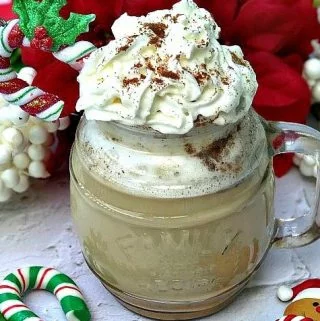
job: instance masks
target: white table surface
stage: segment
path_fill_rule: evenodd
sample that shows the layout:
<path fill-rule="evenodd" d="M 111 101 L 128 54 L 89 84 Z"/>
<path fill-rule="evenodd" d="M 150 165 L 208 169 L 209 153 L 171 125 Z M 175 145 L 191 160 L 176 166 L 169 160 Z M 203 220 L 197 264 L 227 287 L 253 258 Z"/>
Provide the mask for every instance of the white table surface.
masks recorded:
<path fill-rule="evenodd" d="M 70 208 L 68 186 L 68 176 L 65 172 L 48 181 L 36 181 L 31 191 L 24 195 L 17 197 L 9 203 L 0 205 L 0 279 L 17 268 L 32 265 L 52 266 L 66 273 L 76 281 L 84 293 L 93 316 L 92 321 L 141 321 L 146 319 L 130 312 L 121 306 L 103 287 L 88 269 L 82 257 L 78 241 L 73 229 L 70 214 Z M 202 319 L 208 321 L 272 321 L 281 317 L 286 305 L 278 301 L 276 297 L 276 291 L 279 284 L 296 282 L 309 277 L 320 277 L 320 260 L 319 249 L 320 241 L 306 247 L 293 250 L 283 250 L 271 249 L 265 262 L 248 287 L 231 306 L 216 315 Z M 303 179 L 298 171 L 294 169 L 286 176 L 277 181 L 278 195 L 276 201 L 276 209 L 284 215 L 297 215 L 297 210 L 305 210 L 308 206 L 307 193 L 303 192 L 312 185 L 312 180 Z M 47 321 L 61 321 L 65 319 L 57 301 L 52 295 L 40 291 L 29 294 L 25 301 L 42 318 Z"/>

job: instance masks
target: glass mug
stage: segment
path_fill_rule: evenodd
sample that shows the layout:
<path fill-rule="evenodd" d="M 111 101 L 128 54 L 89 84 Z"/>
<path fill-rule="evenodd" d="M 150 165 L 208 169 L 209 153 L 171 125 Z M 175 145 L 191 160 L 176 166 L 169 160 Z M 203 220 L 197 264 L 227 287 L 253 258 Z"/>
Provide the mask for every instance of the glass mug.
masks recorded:
<path fill-rule="evenodd" d="M 279 153 L 294 152 L 315 155 L 317 160 L 320 147 L 320 132 L 303 125 L 280 122 L 266 122 L 252 110 L 238 123 L 225 126 L 217 126 L 204 119 L 197 120 L 194 129 L 184 135 L 164 135 L 145 127 L 131 127 L 112 122 L 89 121 L 83 118 L 78 128 L 76 140 L 73 147 L 70 164 L 71 178 L 71 205 L 73 218 L 82 246 L 84 256 L 89 266 L 110 292 L 126 307 L 135 312 L 151 318 L 167 320 L 183 320 L 201 317 L 217 312 L 231 302 L 244 287 L 262 262 L 269 248 L 274 244 L 280 247 L 299 246 L 310 243 L 319 237 L 319 227 L 317 222 L 318 196 L 313 212 L 295 219 L 276 219 L 274 215 L 274 176 L 272 168 L 272 157 Z"/>

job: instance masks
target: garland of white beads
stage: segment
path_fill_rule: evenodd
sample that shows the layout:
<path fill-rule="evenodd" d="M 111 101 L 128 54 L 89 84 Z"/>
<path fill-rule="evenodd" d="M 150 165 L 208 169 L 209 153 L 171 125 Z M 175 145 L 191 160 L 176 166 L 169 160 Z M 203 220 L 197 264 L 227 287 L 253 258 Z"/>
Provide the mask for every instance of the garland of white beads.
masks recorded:
<path fill-rule="evenodd" d="M 295 154 L 293 160 L 294 164 L 298 167 L 300 171 L 304 176 L 311 177 L 317 177 L 318 166 L 317 166 L 315 158 L 313 156 L 309 155 Z"/>
<path fill-rule="evenodd" d="M 305 62 L 303 72 L 303 76 L 308 84 L 312 94 L 312 99 L 311 103 L 320 103 L 320 44 L 317 40 L 313 40 L 312 44 L 314 51 L 311 57 Z M 305 176 L 312 177 L 317 177 L 318 166 L 314 157 L 309 155 L 295 154 L 293 161 L 295 165 L 299 168 L 301 173 Z"/>
<path fill-rule="evenodd" d="M 314 56 L 305 62 L 304 68 L 303 75 L 307 82 L 309 86 L 312 93 L 312 102 L 315 103 L 320 102 L 320 58 Z"/>
<path fill-rule="evenodd" d="M 55 142 L 55 136 L 57 131 L 66 129 L 69 124 L 69 116 L 53 122 L 46 122 L 34 117 L 30 116 L 18 106 L 10 104 L 3 99 L 0 94 L 0 202 L 8 201 L 14 192 L 18 193 L 22 193 L 28 190 L 30 182 L 28 177 L 41 178 L 46 178 L 50 176 L 45 167 L 45 163 L 51 156 L 51 147 Z M 25 67 L 20 72 L 18 77 L 24 80 L 29 84 L 31 84 L 37 72 L 33 68 Z"/>

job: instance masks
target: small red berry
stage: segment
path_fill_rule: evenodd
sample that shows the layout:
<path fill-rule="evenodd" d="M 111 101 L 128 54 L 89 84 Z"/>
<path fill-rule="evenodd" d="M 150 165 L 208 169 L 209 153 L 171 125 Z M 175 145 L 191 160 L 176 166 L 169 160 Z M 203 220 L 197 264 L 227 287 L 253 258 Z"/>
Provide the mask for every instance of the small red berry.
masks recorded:
<path fill-rule="evenodd" d="M 39 39 L 43 39 L 47 37 L 48 35 L 46 28 L 42 26 L 37 26 L 39 27 L 36 27 L 34 32 L 35 38 Z"/>
<path fill-rule="evenodd" d="M 21 46 L 24 38 L 24 35 L 18 24 L 16 24 L 12 29 L 8 37 L 8 43 L 11 48 L 17 48 Z"/>
<path fill-rule="evenodd" d="M 41 40 L 41 45 L 40 49 L 46 51 L 50 51 L 53 45 L 53 41 L 52 38 L 48 37 L 45 37 L 47 38 Z"/>
<path fill-rule="evenodd" d="M 53 42 L 52 38 L 48 37 L 47 37 L 43 39 L 39 39 L 35 38 L 31 41 L 31 44 L 30 44 L 32 48 L 39 49 L 45 51 L 50 51 L 52 47 L 53 43 Z"/>

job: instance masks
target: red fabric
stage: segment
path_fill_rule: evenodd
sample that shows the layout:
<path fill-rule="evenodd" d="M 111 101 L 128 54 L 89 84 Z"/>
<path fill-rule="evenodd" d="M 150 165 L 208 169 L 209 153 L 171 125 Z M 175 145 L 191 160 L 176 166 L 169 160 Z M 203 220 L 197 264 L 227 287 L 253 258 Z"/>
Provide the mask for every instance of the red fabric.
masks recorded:
<path fill-rule="evenodd" d="M 11 4 L 0 4 L 0 18 L 4 19 L 5 20 L 9 20 L 16 17 L 16 16 L 12 11 Z"/>
<path fill-rule="evenodd" d="M 267 119 L 299 122 L 304 123 L 309 112 L 311 98 L 309 89 L 301 76 L 303 63 L 311 51 L 310 40 L 320 37 L 320 26 L 317 21 L 316 11 L 312 4 L 312 0 L 288 0 L 284 1 L 270 0 L 227 0 L 221 6 L 221 0 L 195 0 L 196 3 L 210 11 L 222 29 L 221 41 L 227 45 L 235 44 L 240 45 L 255 70 L 259 84 L 259 88 L 253 104 L 257 112 Z M 156 9 L 170 8 L 176 0 L 83 0 L 69 0 L 67 6 L 60 11 L 65 18 L 72 11 L 82 13 L 95 13 L 97 17 L 95 22 L 91 24 L 90 32 L 80 37 L 94 42 L 98 47 L 107 43 L 112 35 L 110 27 L 115 19 L 125 12 L 132 15 L 141 15 Z M 23 61 L 39 70 L 35 83 L 45 84 L 46 89 L 61 96 L 66 102 L 66 113 L 70 112 L 74 107 L 78 92 L 75 73 L 69 68 L 64 68 L 53 60 L 52 56 L 28 49 L 23 49 Z M 284 155 L 275 159 L 275 171 L 277 175 L 284 175 L 291 166 L 291 155 Z M 48 77 L 48 70 L 53 70 Z"/>

